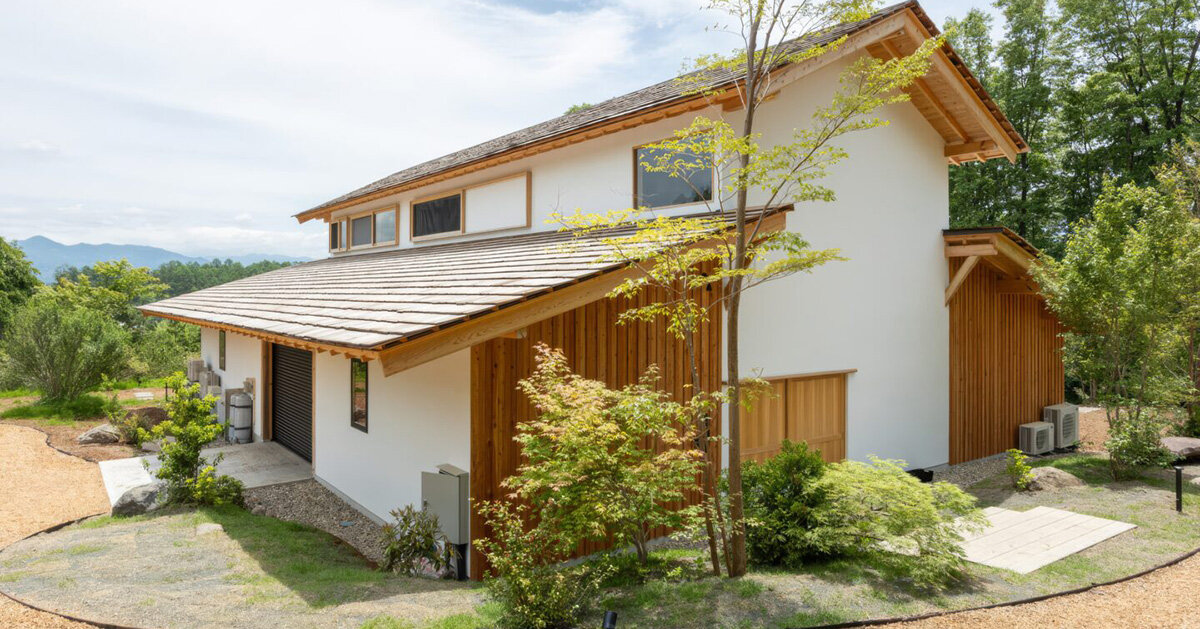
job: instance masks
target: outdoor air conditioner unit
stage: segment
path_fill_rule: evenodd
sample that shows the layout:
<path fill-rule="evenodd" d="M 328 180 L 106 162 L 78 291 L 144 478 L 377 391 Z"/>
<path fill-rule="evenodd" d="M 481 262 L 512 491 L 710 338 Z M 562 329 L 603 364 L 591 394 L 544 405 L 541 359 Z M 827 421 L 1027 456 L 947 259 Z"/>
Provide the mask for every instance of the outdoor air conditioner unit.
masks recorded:
<path fill-rule="evenodd" d="M 1072 446 L 1079 441 L 1078 406 L 1071 404 L 1063 403 L 1043 408 L 1042 421 L 1054 424 L 1054 448 L 1060 449 Z"/>
<path fill-rule="evenodd" d="M 1054 448 L 1054 424 L 1046 422 L 1033 422 L 1020 425 L 1019 432 L 1019 449 L 1029 455 L 1040 455 L 1050 453 Z"/>

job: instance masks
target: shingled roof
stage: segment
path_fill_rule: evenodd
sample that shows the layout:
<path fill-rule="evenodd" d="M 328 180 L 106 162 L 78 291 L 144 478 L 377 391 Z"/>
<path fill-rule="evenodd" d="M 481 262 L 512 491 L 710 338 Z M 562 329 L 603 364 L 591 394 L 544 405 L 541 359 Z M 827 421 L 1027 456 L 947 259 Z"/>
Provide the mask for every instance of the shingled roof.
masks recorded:
<path fill-rule="evenodd" d="M 464 166 L 652 110 L 677 103 L 704 98 L 696 93 L 735 85 L 745 74 L 721 69 L 689 73 L 600 103 L 581 111 L 570 113 L 400 171 L 295 215 L 301 222 L 320 215 L 327 210 L 345 206 L 359 200 L 421 181 Z M 820 34 L 786 42 L 782 45 L 796 48 L 797 52 L 833 41 L 867 28 L 906 9 L 913 10 L 926 29 L 936 35 L 939 31 L 915 0 L 910 0 L 881 9 L 870 17 L 860 21 L 844 24 Z M 972 88 L 1021 147 L 1025 144 L 982 87 L 959 62 L 956 67 L 968 80 Z"/>
<path fill-rule="evenodd" d="M 616 228 L 580 235 L 570 232 L 543 232 L 330 258 L 293 266 L 141 306 L 141 313 L 268 338 L 293 339 L 315 345 L 362 350 L 373 350 L 479 316 L 625 266 L 602 258 L 611 251 L 603 240 L 628 232 L 631 228 Z M 772 213 L 756 211 L 755 217 Z"/>

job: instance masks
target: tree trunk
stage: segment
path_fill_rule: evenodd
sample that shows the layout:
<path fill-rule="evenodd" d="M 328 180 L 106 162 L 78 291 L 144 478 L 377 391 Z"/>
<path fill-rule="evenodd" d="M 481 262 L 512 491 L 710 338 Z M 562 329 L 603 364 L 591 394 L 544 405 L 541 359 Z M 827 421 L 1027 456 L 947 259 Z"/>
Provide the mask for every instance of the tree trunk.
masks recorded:
<path fill-rule="evenodd" d="M 704 502 L 717 499 L 716 492 L 715 471 L 710 453 L 711 443 L 711 417 L 707 415 L 696 418 L 700 450 L 704 453 L 702 476 L 702 493 Z M 714 523 L 714 510 L 705 505 L 704 513 L 706 533 L 708 537 L 710 560 L 714 576 L 721 576 L 720 557 Z M 689 328 L 685 333 L 685 342 L 689 360 L 689 365 L 694 397 L 702 392 L 702 385 L 696 358 L 694 330 Z M 719 518 L 719 509 L 715 515 Z"/>

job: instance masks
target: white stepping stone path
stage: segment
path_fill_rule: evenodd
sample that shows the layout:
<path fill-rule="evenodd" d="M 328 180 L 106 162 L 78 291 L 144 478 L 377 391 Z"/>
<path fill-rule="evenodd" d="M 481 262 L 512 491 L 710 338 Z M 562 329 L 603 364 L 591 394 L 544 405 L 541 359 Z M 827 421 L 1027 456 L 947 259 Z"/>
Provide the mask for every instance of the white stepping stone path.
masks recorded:
<path fill-rule="evenodd" d="M 1048 507 L 1039 506 L 1023 512 L 991 507 L 983 510 L 991 524 L 979 532 L 965 536 L 963 547 L 969 561 L 1026 574 L 1136 527 L 1132 524 L 1085 515 Z"/>

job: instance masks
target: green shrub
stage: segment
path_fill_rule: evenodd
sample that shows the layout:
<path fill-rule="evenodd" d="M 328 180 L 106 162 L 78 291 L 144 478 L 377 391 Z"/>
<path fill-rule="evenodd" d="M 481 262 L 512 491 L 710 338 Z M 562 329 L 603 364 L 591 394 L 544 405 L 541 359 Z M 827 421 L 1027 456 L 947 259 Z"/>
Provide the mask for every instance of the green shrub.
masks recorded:
<path fill-rule="evenodd" d="M 563 354 L 540 343 L 537 348 L 537 368 L 518 386 L 529 398 L 537 417 L 519 424 L 516 439 L 526 462 L 502 484 L 515 495 L 533 506 L 537 520 L 570 536 L 574 545 L 587 540 L 608 540 L 616 547 L 632 545 L 643 562 L 647 559 L 650 533 L 657 528 L 689 529 L 700 517 L 699 508 L 683 506 L 690 491 L 697 489 L 704 455 L 694 447 L 696 406 L 674 402 L 658 386 L 657 370 L 652 366 L 638 383 L 615 389 L 572 373 Z"/>
<path fill-rule="evenodd" d="M 754 564 L 797 568 L 816 553 L 807 540 L 812 526 L 811 515 L 814 508 L 822 502 L 822 494 L 812 486 L 822 475 L 826 466 L 818 450 L 810 450 L 805 442 L 795 443 L 784 440 L 780 453 L 761 463 L 750 461 L 743 463 L 743 486 L 747 523 L 746 539 L 748 556 Z"/>
<path fill-rule="evenodd" d="M 436 515 L 428 511 L 414 509 L 410 504 L 401 509 L 393 510 L 390 513 L 395 522 L 383 526 L 381 533 L 384 562 L 380 569 L 410 576 L 420 573 L 424 566 L 439 574 L 450 566 L 454 558 L 454 548 L 442 532 Z"/>
<path fill-rule="evenodd" d="M 100 395 L 88 394 L 65 400 L 41 400 L 33 404 L 11 407 L 0 414 L 0 418 L 39 419 L 54 419 L 75 420 L 105 418 L 111 402 Z"/>
<path fill-rule="evenodd" d="M 1114 480 L 1125 480 L 1137 477 L 1140 470 L 1150 467 L 1167 467 L 1175 457 L 1161 444 L 1161 438 L 1169 422 L 1162 416 L 1156 413 L 1146 412 L 1136 417 L 1118 413 L 1113 414 L 1115 418 L 1110 424 L 1105 447 L 1109 454 L 1111 470 Z"/>
<path fill-rule="evenodd" d="M 810 516 L 815 525 L 809 536 L 810 543 L 822 553 L 843 556 L 869 553 L 887 570 L 910 581 L 919 588 L 942 589 L 963 576 L 965 560 L 961 546 L 962 532 L 983 526 L 983 515 L 975 506 L 975 498 L 953 485 L 943 482 L 925 484 L 903 470 L 903 461 L 881 460 L 871 456 L 870 463 L 846 461 L 829 465 L 824 475 L 814 483 L 816 491 L 822 492 L 824 498 Z"/>
<path fill-rule="evenodd" d="M 115 408 L 108 413 L 109 423 L 115 427 L 121 435 L 123 442 L 140 447 L 144 439 L 157 424 L 153 415 L 147 411 L 161 412 L 161 409 L 153 408 L 126 410 L 118 404 Z M 112 395 L 113 399 L 116 400 L 116 395 Z"/>
<path fill-rule="evenodd" d="M 1025 491 L 1033 480 L 1031 467 L 1028 463 L 1028 458 L 1020 449 L 1011 449 L 1006 452 L 1007 457 L 1006 474 L 1010 477 L 1013 487 L 1019 491 Z"/>
<path fill-rule="evenodd" d="M 242 483 L 230 477 L 216 475 L 214 466 L 220 461 L 220 455 L 211 463 L 201 456 L 201 449 L 221 434 L 223 428 L 212 413 L 216 400 L 213 396 L 198 397 L 199 385 L 188 385 L 182 373 L 176 373 L 168 379 L 167 385 L 177 393 L 165 402 L 168 419 L 148 431 L 139 431 L 141 440 L 161 440 L 160 460 L 162 464 L 155 476 L 166 483 L 166 502 L 207 505 L 227 504 L 242 505 Z"/>
<path fill-rule="evenodd" d="M 489 597 L 498 605 L 500 612 L 499 624 L 509 629 L 558 629 L 578 626 L 579 619 L 599 591 L 600 585 L 609 572 L 603 564 L 591 563 L 573 567 L 564 567 L 560 564 L 574 547 L 569 536 L 550 526 L 525 526 L 531 514 L 525 505 L 513 507 L 501 501 L 477 505 L 487 523 L 492 535 L 474 540 L 475 545 L 489 562 L 489 577 L 485 583 Z"/>
<path fill-rule="evenodd" d="M 99 386 L 106 375 L 117 375 L 125 368 L 129 335 L 118 323 L 101 312 L 74 304 L 50 291 L 44 290 L 28 301 L 14 314 L 3 340 L 3 351 L 8 357 L 5 362 L 6 380 L 40 391 L 46 400 L 57 401 L 74 399 Z"/>

